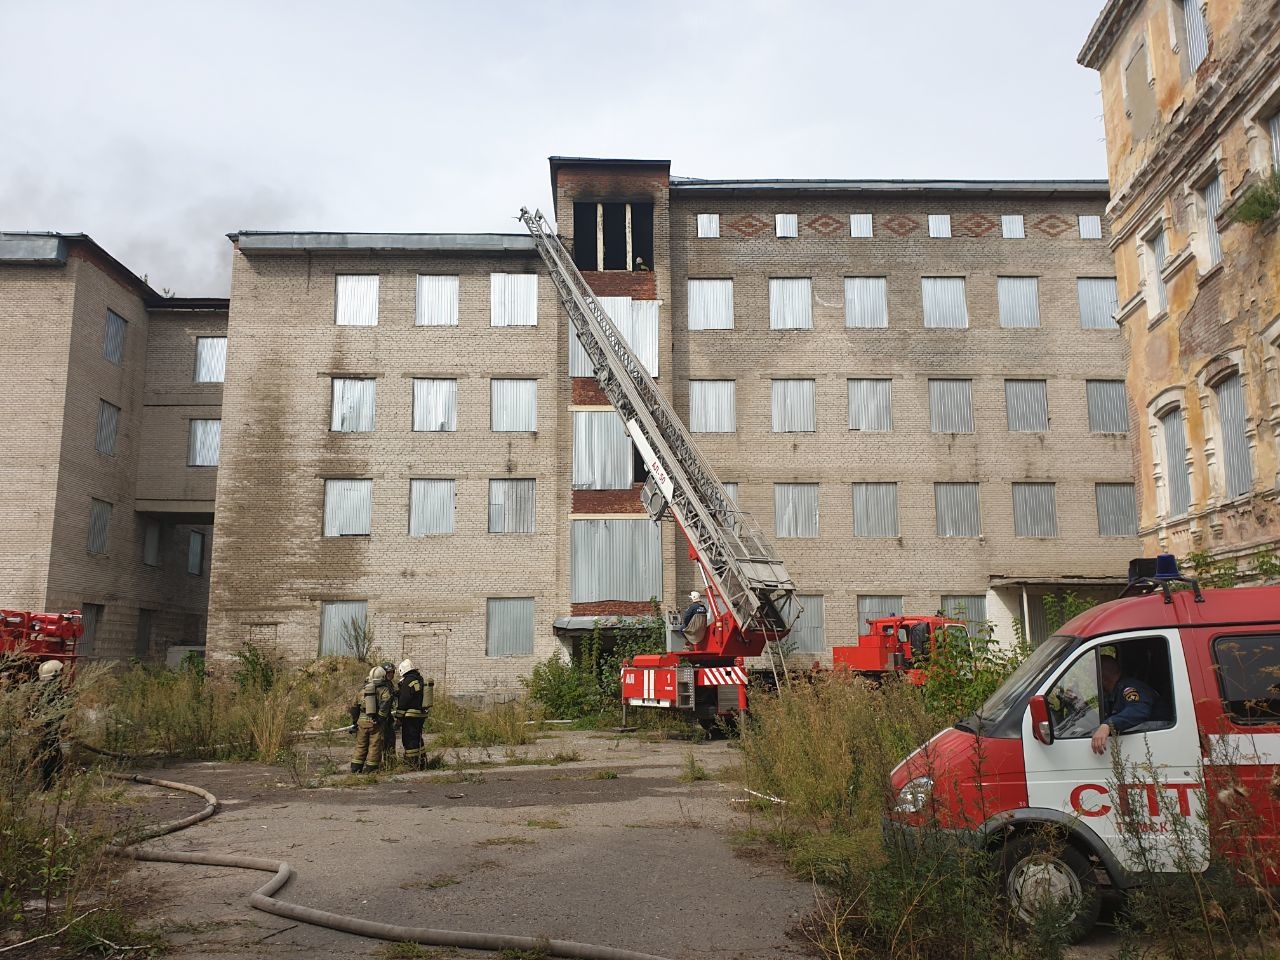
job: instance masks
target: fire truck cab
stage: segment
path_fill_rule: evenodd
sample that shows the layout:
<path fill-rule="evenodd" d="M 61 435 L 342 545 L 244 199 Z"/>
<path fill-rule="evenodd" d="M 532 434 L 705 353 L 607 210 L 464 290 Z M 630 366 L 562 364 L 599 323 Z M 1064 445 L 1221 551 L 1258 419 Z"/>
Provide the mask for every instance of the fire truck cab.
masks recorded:
<path fill-rule="evenodd" d="M 907 681 L 918 686 L 924 684 L 926 663 L 936 641 L 944 631 L 951 637 L 968 640 L 966 623 L 938 616 L 897 616 L 868 620 L 868 631 L 849 644 L 832 646 L 833 670 L 848 670 L 872 679 L 879 679 L 889 674 L 901 673 Z"/>
<path fill-rule="evenodd" d="M 1083 936 L 1098 918 L 1101 885 L 1122 889 L 1138 885 L 1152 872 L 1203 871 L 1214 858 L 1240 856 L 1240 824 L 1247 824 L 1247 846 L 1260 857 L 1254 863 L 1278 864 L 1280 813 L 1273 777 L 1280 776 L 1280 586 L 1170 591 L 1177 567 L 1155 593 L 1104 602 L 1070 621 L 1031 654 L 974 715 L 941 732 L 907 758 L 890 776 L 889 835 L 918 837 L 935 830 L 1000 853 L 1004 887 L 1014 913 L 1029 921 L 1047 903 L 1071 905 L 1066 922 L 1073 937 Z M 1092 747 L 1100 726 L 1126 704 L 1144 698 L 1152 701 L 1144 721 L 1107 736 L 1099 754 Z M 1228 822 L 1235 832 L 1227 843 L 1222 830 Z"/>

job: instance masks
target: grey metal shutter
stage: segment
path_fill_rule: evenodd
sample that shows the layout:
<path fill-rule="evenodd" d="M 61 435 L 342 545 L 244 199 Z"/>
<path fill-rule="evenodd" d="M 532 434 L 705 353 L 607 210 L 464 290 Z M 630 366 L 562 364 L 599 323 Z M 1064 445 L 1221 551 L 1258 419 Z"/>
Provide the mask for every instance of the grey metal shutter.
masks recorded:
<path fill-rule="evenodd" d="M 319 656 L 351 656 L 355 651 L 352 641 L 365 631 L 367 620 L 367 600 L 347 600 L 321 603 L 321 631 Z"/>
<path fill-rule="evenodd" d="M 335 325 L 364 326 L 375 326 L 378 321 L 379 277 L 375 275 L 336 275 L 335 280 Z"/>
<path fill-rule="evenodd" d="M 776 236 L 780 238 L 795 238 L 798 234 L 798 214 L 775 214 L 775 224 Z"/>
<path fill-rule="evenodd" d="M 776 535 L 780 538 L 815 538 L 819 536 L 819 483 L 774 483 Z"/>
<path fill-rule="evenodd" d="M 770 329 L 782 330 L 787 329 L 812 329 L 812 305 L 811 280 L 807 278 L 769 278 Z"/>
<path fill-rule="evenodd" d="M 1118 329 L 1114 316 L 1118 308 L 1116 282 L 1114 278 L 1078 278 L 1078 299 L 1082 329 Z"/>
<path fill-rule="evenodd" d="M 143 545 L 143 563 L 149 566 L 159 566 L 161 549 L 161 523 L 154 519 L 149 518 L 145 521 Z"/>
<path fill-rule="evenodd" d="M 1002 215 L 1001 219 L 1002 233 L 1003 238 L 1010 239 L 1025 239 L 1025 227 L 1024 216 L 1019 214 L 1012 215 Z"/>
<path fill-rule="evenodd" d="M 1078 227 L 1080 239 L 1102 239 L 1101 221 L 1101 217 L 1097 215 L 1080 215 L 1078 218 Z"/>
<path fill-rule="evenodd" d="M 1181 0 L 1184 18 L 1189 68 L 1194 73 L 1207 57 L 1208 51 L 1208 30 L 1201 5 L 1201 0 Z"/>
<path fill-rule="evenodd" d="M 1201 192 L 1205 210 L 1206 228 L 1209 244 L 1211 264 L 1216 265 L 1222 261 L 1221 237 L 1217 225 L 1217 218 L 1221 210 L 1222 198 L 1222 179 L 1220 175 L 1207 183 Z"/>
<path fill-rule="evenodd" d="M 120 408 L 104 400 L 100 400 L 98 422 L 95 446 L 97 451 L 109 456 L 115 456 L 117 433 Z"/>
<path fill-rule="evenodd" d="M 1058 537 L 1055 489 L 1055 483 L 1013 483 L 1014 524 L 1016 537 Z"/>
<path fill-rule="evenodd" d="M 735 506 L 740 505 L 739 498 L 739 484 L 736 482 L 726 482 L 722 484 L 729 498 Z"/>
<path fill-rule="evenodd" d="M 634 520 L 602 519 L 571 521 L 571 603 L 608 600 L 629 601 L 646 601 L 653 597 L 662 597 L 662 554 L 660 528 L 647 518 Z"/>
<path fill-rule="evenodd" d="M 203 574 L 205 549 L 205 534 L 196 530 L 190 530 L 188 540 L 188 554 L 187 573 L 198 576 Z"/>
<path fill-rule="evenodd" d="M 772 432 L 811 432 L 816 431 L 815 380 L 773 380 L 771 384 Z"/>
<path fill-rule="evenodd" d="M 82 657 L 95 655 L 97 635 L 100 625 L 105 617 L 105 605 L 85 602 L 80 605 L 82 620 L 83 634 L 77 645 L 77 653 Z"/>
<path fill-rule="evenodd" d="M 413 379 L 413 430 L 423 432 L 451 432 L 457 430 L 457 381 L 453 379 L 424 379 Z"/>
<path fill-rule="evenodd" d="M 858 600 L 858 616 L 857 633 L 864 633 L 870 620 L 892 617 L 903 616 L 903 602 L 901 596 L 881 595 L 859 595 Z"/>
<path fill-rule="evenodd" d="M 1268 130 L 1271 146 L 1271 160 L 1273 172 L 1280 171 L 1280 111 L 1276 111 L 1268 120 Z"/>
<path fill-rule="evenodd" d="M 980 507 L 979 484 L 975 482 L 941 482 L 934 484 L 935 500 L 936 532 L 938 537 L 977 537 L 982 535 Z"/>
<path fill-rule="evenodd" d="M 631 304 L 630 319 L 629 324 L 622 331 L 627 343 L 650 375 L 655 378 L 659 377 L 658 354 L 660 301 L 655 300 L 633 300 Z"/>
<path fill-rule="evenodd" d="M 885 277 L 846 277 L 844 281 L 844 303 L 846 328 L 887 328 L 887 283 Z"/>
<path fill-rule="evenodd" d="M 495 657 L 529 655 L 534 652 L 534 597 L 521 598 L 488 598 L 487 603 L 486 630 L 486 656 Z"/>
<path fill-rule="evenodd" d="M 204 383 L 224 383 L 227 355 L 227 337 L 197 337 L 196 344 L 195 382 Z"/>
<path fill-rule="evenodd" d="M 505 431 L 532 432 L 537 430 L 537 379 L 492 379 L 491 384 L 491 430 L 499 432 Z"/>
<path fill-rule="evenodd" d="M 631 440 L 621 419 L 613 410 L 601 411 L 574 411 L 572 415 L 573 437 L 572 460 L 572 489 L 602 490 L 629 489 L 633 482 L 633 448 Z"/>
<path fill-rule="evenodd" d="M 1128 414 L 1126 389 L 1124 380 L 1086 380 L 1086 397 L 1088 409 L 1090 433 L 1128 433 Z"/>
<path fill-rule="evenodd" d="M 127 322 L 113 311 L 108 310 L 107 314 L 104 344 L 104 357 L 112 363 L 118 365 L 123 363 L 127 330 Z"/>
<path fill-rule="evenodd" d="M 1159 417 L 1164 441 L 1164 469 L 1167 484 L 1169 517 L 1181 517 L 1189 511 L 1191 496 L 1182 408 L 1177 408 Z"/>
<path fill-rule="evenodd" d="M 1224 468 L 1226 497 L 1230 499 L 1250 493 L 1253 485 L 1252 465 L 1246 433 L 1246 414 L 1241 379 L 1238 373 L 1233 373 L 1212 387 L 1217 401 L 1218 417 L 1222 435 L 1222 460 Z"/>
<path fill-rule="evenodd" d="M 690 409 L 689 422 L 690 431 L 694 433 L 732 433 L 736 431 L 736 383 L 732 380 L 689 380 Z"/>
<path fill-rule="evenodd" d="M 409 535 L 413 537 L 441 534 L 450 534 L 454 532 L 455 499 L 455 481 L 451 479 L 410 479 L 410 508 Z"/>
<path fill-rule="evenodd" d="M 1167 289 L 1162 273 L 1168 256 L 1167 251 L 1166 237 L 1162 228 L 1147 240 L 1149 254 L 1152 261 L 1149 272 L 1151 281 L 1155 290 L 1158 308 L 1158 312 L 1164 312 L 1167 307 Z"/>
<path fill-rule="evenodd" d="M 826 653 L 824 597 L 820 595 L 794 595 L 795 602 L 801 608 L 785 643 L 798 653 Z"/>
<path fill-rule="evenodd" d="M 1027 328 L 1037 328 L 1041 326 L 1038 299 L 1038 277 L 997 277 L 998 308 L 1001 327 L 1010 329 Z"/>
<path fill-rule="evenodd" d="M 354 379 L 333 377 L 332 381 L 331 402 L 331 430 L 335 432 L 368 432 L 374 429 L 376 380 L 369 378 Z"/>
<path fill-rule="evenodd" d="M 873 238 L 873 215 L 869 213 L 855 213 L 850 215 L 850 236 L 853 238 Z"/>
<path fill-rule="evenodd" d="M 930 238 L 951 238 L 951 220 L 950 215 L 944 215 L 930 214 L 928 217 L 928 229 Z"/>
<path fill-rule="evenodd" d="M 371 533 L 372 479 L 325 479 L 324 537 L 356 535 L 367 535 Z"/>
<path fill-rule="evenodd" d="M 570 346 L 569 353 L 569 376 L 574 377 L 594 377 L 593 365 L 572 324 L 568 322 L 566 326 L 568 333 Z"/>
<path fill-rule="evenodd" d="M 922 294 L 924 326 L 928 328 L 963 329 L 968 328 L 968 320 L 964 278 L 954 277 L 923 277 L 922 282 Z"/>
<path fill-rule="evenodd" d="M 520 326 L 537 326 L 538 274 L 516 274 L 492 273 L 491 278 L 491 327 Z"/>
<path fill-rule="evenodd" d="M 942 614 L 949 619 L 964 620 L 968 632 L 971 637 L 983 637 L 988 629 L 986 595 L 943 595 L 941 599 Z"/>
<path fill-rule="evenodd" d="M 1049 428 L 1047 385 L 1045 380 L 1005 380 L 1005 386 L 1008 430 L 1012 432 L 1047 432 Z"/>
<path fill-rule="evenodd" d="M 687 284 L 688 316 L 688 330 L 734 329 L 733 307 L 733 281 L 729 279 L 690 279 Z"/>
<path fill-rule="evenodd" d="M 1133 483 L 1096 483 L 1095 494 L 1099 536 L 1121 536 L 1132 537 L 1137 535 L 1137 514 L 1135 490 Z"/>
<path fill-rule="evenodd" d="M 457 326 L 459 321 L 459 277 L 446 275 L 417 275 L 415 326 Z"/>
<path fill-rule="evenodd" d="M 899 536 L 897 482 L 861 482 L 853 484 L 853 524 L 855 537 L 868 537 L 895 538 Z"/>
<path fill-rule="evenodd" d="M 521 534 L 534 533 L 536 522 L 536 479 L 490 479 L 489 485 L 488 529 L 490 533 Z"/>
<path fill-rule="evenodd" d="M 89 553 L 102 554 L 107 552 L 109 527 L 112 511 L 112 504 L 95 498 L 91 498 L 87 547 Z"/>
<path fill-rule="evenodd" d="M 931 431 L 937 433 L 970 433 L 974 432 L 971 398 L 971 381 L 966 379 L 951 380 L 937 379 L 928 380 L 931 424 Z"/>
<path fill-rule="evenodd" d="M 221 421 L 210 419 L 190 420 L 189 451 L 188 466 L 218 466 L 219 461 Z"/>
<path fill-rule="evenodd" d="M 697 214 L 696 218 L 697 238 L 718 238 L 720 235 L 720 221 L 719 214 L 710 213 L 712 214 Z"/>
<path fill-rule="evenodd" d="M 849 429 L 867 432 L 886 432 L 892 430 L 892 381 L 888 379 L 849 379 L 848 385 Z"/>

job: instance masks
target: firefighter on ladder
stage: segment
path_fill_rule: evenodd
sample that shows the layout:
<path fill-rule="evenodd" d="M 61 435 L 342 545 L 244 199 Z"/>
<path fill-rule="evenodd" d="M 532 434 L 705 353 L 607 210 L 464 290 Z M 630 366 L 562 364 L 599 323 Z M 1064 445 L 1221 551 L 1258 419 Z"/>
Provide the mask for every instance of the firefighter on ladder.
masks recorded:
<path fill-rule="evenodd" d="M 406 658 L 398 666 L 399 680 L 396 705 L 393 714 L 400 724 L 405 764 L 412 769 L 421 769 L 423 758 L 423 727 L 433 702 L 433 681 L 425 681 L 410 659 Z"/>
<path fill-rule="evenodd" d="M 351 759 L 350 768 L 352 773 L 371 772 L 376 771 L 382 762 L 384 739 L 391 724 L 392 692 L 383 667 L 377 666 L 370 670 L 359 700 L 352 710 L 355 721 L 356 742 Z M 392 754 L 394 754 L 394 740 L 387 736 Z"/>

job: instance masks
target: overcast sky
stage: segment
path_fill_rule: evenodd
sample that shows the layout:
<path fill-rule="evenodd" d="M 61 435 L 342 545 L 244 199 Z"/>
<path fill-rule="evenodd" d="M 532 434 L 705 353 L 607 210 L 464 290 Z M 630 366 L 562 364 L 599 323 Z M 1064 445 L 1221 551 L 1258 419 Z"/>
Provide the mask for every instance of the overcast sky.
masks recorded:
<path fill-rule="evenodd" d="M 156 0 L 0 0 L 0 230 L 85 231 L 136 272 L 181 295 L 227 295 L 231 264 L 227 233 L 240 228 L 372 231 L 515 231 L 519 206 L 549 205 L 548 155 L 670 158 L 673 174 L 698 177 L 1103 178 L 1106 169 L 1097 76 L 1074 61 L 1103 0 L 913 0 L 578 2 L 559 0 L 442 3 L 333 0 Z"/>

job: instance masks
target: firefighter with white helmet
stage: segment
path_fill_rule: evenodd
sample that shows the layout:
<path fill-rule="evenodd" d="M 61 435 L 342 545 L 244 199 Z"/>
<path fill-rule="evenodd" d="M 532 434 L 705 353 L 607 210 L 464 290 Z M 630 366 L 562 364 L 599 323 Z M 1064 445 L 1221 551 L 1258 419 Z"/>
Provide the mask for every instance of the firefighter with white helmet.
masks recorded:
<path fill-rule="evenodd" d="M 41 728 L 36 754 L 42 787 L 45 791 L 50 790 L 63 767 L 60 731 L 68 706 L 63 685 L 64 664 L 61 660 L 51 659 L 41 663 L 38 670 L 39 691 L 34 707 L 35 717 Z"/>
<path fill-rule="evenodd" d="M 689 595 L 690 603 L 683 615 L 681 623 L 681 630 L 689 644 L 696 644 L 705 632 L 707 623 L 707 607 L 699 592 L 691 591 Z"/>
<path fill-rule="evenodd" d="M 423 757 L 423 728 L 430 708 L 433 704 L 433 681 L 426 681 L 410 659 L 406 658 L 397 667 L 400 679 L 394 715 L 399 722 L 406 766 L 420 770 Z"/>
<path fill-rule="evenodd" d="M 392 693 L 383 667 L 375 666 L 370 670 L 356 706 L 356 743 L 352 754 L 350 768 L 353 773 L 376 771 L 382 762 L 385 732 L 391 721 Z"/>

